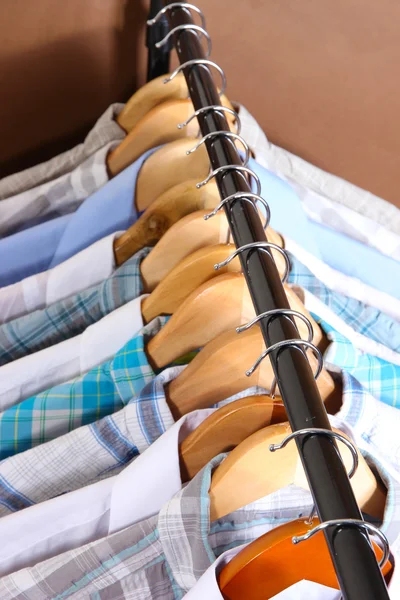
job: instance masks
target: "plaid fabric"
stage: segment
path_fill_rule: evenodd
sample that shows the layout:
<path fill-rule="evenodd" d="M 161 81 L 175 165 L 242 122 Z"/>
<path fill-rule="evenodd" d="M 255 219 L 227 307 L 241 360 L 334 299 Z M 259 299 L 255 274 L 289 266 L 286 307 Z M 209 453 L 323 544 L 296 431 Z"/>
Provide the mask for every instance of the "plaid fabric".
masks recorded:
<path fill-rule="evenodd" d="M 46 391 L 31 397 L 9 408 L 0 414 L 0 460 L 56 438 L 83 425 L 87 425 L 119 410 L 138 395 L 142 389 L 155 375 L 145 355 L 144 336 L 160 328 L 167 321 L 165 317 L 157 320 L 156 327 L 150 325 L 139 333 L 117 352 L 113 359 L 104 363 L 72 381 L 58 385 Z"/>
<path fill-rule="evenodd" d="M 109 179 L 107 169 L 106 158 L 109 151 L 114 147 L 116 143 L 110 143 L 96 152 L 73 170 L 51 181 L 4 200 L 0 204 L 0 236 L 3 237 L 33 226 L 53 218 L 74 212 L 84 200 L 105 184 Z"/>
<path fill-rule="evenodd" d="M 311 494 L 293 484 L 244 507 L 211 524 L 209 517 L 210 500 L 208 492 L 213 471 L 227 456 L 223 454 L 215 458 L 179 492 L 161 508 L 159 514 L 100 540 L 62 554 L 29 568 L 24 569 L 0 579 L 0 598 L 4 600 L 34 598 L 38 600 L 47 600 L 51 598 L 77 598 L 88 597 L 98 600 L 105 600 L 111 598 L 143 600 L 158 599 L 180 599 L 192 588 L 218 555 L 231 548 L 250 542 L 282 523 L 308 514 L 312 505 Z M 391 543 L 398 541 L 400 518 L 400 487 L 398 482 L 378 461 L 375 466 L 387 487 L 388 493 L 383 528 Z M 356 389 L 353 393 L 362 394 L 362 389 Z"/>
<path fill-rule="evenodd" d="M 356 332 L 366 336 L 375 341 L 382 344 L 396 352 L 400 352 L 400 324 L 381 311 L 357 300 L 331 290 L 314 275 L 310 270 L 291 254 L 289 253 L 291 267 L 288 282 L 299 286 L 309 291 L 318 298 L 349 325 Z"/>
<path fill-rule="evenodd" d="M 20 172 L 7 176 L 0 180 L 0 200 L 13 196 L 57 178 L 71 171 L 100 149 L 110 142 L 124 139 L 126 134 L 117 123 L 115 119 L 122 109 L 124 104 L 115 103 L 110 106 L 99 119 L 86 137 L 83 143 L 45 162 Z"/>
<path fill-rule="evenodd" d="M 151 249 L 145 248 L 138 252 L 130 259 L 120 267 L 107 279 L 101 283 L 66 299 L 55 303 L 49 307 L 13 320 L 0 326 L 0 365 L 4 364 L 65 340 L 81 333 L 89 326 L 125 303 L 141 295 L 143 287 L 140 272 L 140 266 L 141 262 Z"/>
<path fill-rule="evenodd" d="M 400 408 L 400 366 L 363 352 L 355 348 L 348 339 L 333 329 L 329 324 L 313 314 L 316 321 L 326 333 L 328 338 L 331 342 L 324 354 L 324 363 L 327 368 L 338 367 L 351 374 L 375 397 L 381 401 L 394 407 Z"/>

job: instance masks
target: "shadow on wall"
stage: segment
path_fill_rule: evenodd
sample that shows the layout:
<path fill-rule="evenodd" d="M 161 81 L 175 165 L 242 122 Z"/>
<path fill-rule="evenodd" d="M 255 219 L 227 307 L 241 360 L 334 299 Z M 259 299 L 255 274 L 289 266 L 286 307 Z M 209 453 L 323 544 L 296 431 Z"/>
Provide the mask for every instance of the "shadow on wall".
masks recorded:
<path fill-rule="evenodd" d="M 147 9 L 137 0 L 117 0 L 114 13 L 109 13 L 114 21 L 88 31 L 87 21 L 91 14 L 86 10 L 82 17 L 86 22 L 86 30 L 73 36 L 64 37 L 64 32 L 60 33 L 60 38 L 46 44 L 46 30 L 50 24 L 39 23 L 43 31 L 43 44 L 34 43 L 34 50 L 17 52 L 5 58 L 0 49 L 0 85 L 2 92 L 0 100 L 0 177 L 41 162 L 79 143 L 108 105 L 117 101 L 126 101 L 139 85 L 144 82 L 146 51 L 144 43 Z M 60 20 L 62 11 L 67 10 L 66 3 L 60 3 Z M 15 19 L 16 30 L 19 21 Z M 58 38 L 57 32 L 51 36 Z"/>

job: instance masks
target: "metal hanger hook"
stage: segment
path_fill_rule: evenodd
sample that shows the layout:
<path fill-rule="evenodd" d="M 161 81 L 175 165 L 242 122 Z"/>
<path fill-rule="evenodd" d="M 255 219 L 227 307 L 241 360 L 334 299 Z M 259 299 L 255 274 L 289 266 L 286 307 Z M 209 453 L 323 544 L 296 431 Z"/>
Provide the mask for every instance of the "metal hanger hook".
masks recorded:
<path fill-rule="evenodd" d="M 292 539 L 293 544 L 297 544 L 307 540 L 317 533 L 331 527 L 339 528 L 348 526 L 366 530 L 368 534 L 376 535 L 382 543 L 383 555 L 379 563 L 380 569 L 385 565 L 389 558 L 390 552 L 390 548 L 388 540 L 384 533 L 379 529 L 373 525 L 364 521 L 356 519 L 336 519 L 323 522 L 302 536 L 294 536 Z"/>
<path fill-rule="evenodd" d="M 186 154 L 189 155 L 193 153 L 204 143 L 208 140 L 218 137 L 222 136 L 232 140 L 233 141 L 239 141 L 243 146 L 245 150 L 246 155 L 242 165 L 246 166 L 250 158 L 250 150 L 248 145 L 246 141 L 239 135 L 229 131 L 215 131 L 217 132 L 212 132 L 206 135 L 197 143 L 195 147 L 187 151 Z"/>
<path fill-rule="evenodd" d="M 262 313 L 257 316 L 252 320 L 246 324 L 242 326 L 236 328 L 237 333 L 240 333 L 249 329 L 261 320 L 266 319 L 269 321 L 280 316 L 291 316 L 296 317 L 302 320 L 306 325 L 308 329 L 308 341 L 311 342 L 313 338 L 313 328 L 308 318 L 303 314 L 299 312 L 292 309 L 274 309 L 269 311 Z"/>
<path fill-rule="evenodd" d="M 210 56 L 212 49 L 212 42 L 210 37 L 206 30 L 202 27 L 198 25 L 190 24 L 182 24 L 169 31 L 167 35 L 163 39 L 156 43 L 155 42 L 155 47 L 159 49 L 168 43 L 169 39 L 176 33 L 180 31 L 189 30 L 197 32 L 203 35 L 207 40 L 208 48 L 206 57 Z"/>
<path fill-rule="evenodd" d="M 218 71 L 221 76 L 222 84 L 221 91 L 219 92 L 220 96 L 224 94 L 226 90 L 226 77 L 224 72 L 219 65 L 212 61 L 207 59 L 193 59 L 187 61 L 183 63 L 174 70 L 168 77 L 164 79 L 164 84 L 168 83 L 172 80 L 184 69 L 195 65 L 199 65 L 213 67 Z"/>
<path fill-rule="evenodd" d="M 201 25 L 204 30 L 206 27 L 206 22 L 205 17 L 202 11 L 196 6 L 192 4 L 185 2 L 174 2 L 164 7 L 156 14 L 154 18 L 152 18 L 147 21 L 147 25 L 151 26 L 155 24 L 169 11 L 178 8 L 186 9 L 189 14 L 193 11 L 200 15 L 201 19 Z"/>
<path fill-rule="evenodd" d="M 264 230 L 268 227 L 270 220 L 271 216 L 270 209 L 269 205 L 265 199 L 258 195 L 250 192 L 238 192 L 231 195 L 224 199 L 217 205 L 213 211 L 204 216 L 204 220 L 207 220 L 212 217 L 216 215 L 222 208 L 225 204 L 232 202 L 236 200 L 242 200 L 250 202 L 255 206 L 255 202 L 259 202 L 263 205 L 266 211 L 266 215 L 265 222 L 263 226 Z"/>
<path fill-rule="evenodd" d="M 200 188 L 207 184 L 211 179 L 215 177 L 219 174 L 234 170 L 248 175 L 252 176 L 256 182 L 257 186 L 257 194 L 260 195 L 261 191 L 261 183 L 257 174 L 247 167 L 239 165 L 226 165 L 220 167 L 209 173 L 206 179 L 201 182 L 196 184 L 196 188 Z"/>
<path fill-rule="evenodd" d="M 214 264 L 214 269 L 217 270 L 228 265 L 232 260 L 244 251 L 249 251 L 259 249 L 269 253 L 268 251 L 272 249 L 276 250 L 284 257 L 286 265 L 285 266 L 285 272 L 282 278 L 282 282 L 285 282 L 289 274 L 290 268 L 290 264 L 288 256 L 284 249 L 277 245 L 271 242 L 254 242 L 242 246 L 238 248 L 226 259 L 220 263 Z"/>
<path fill-rule="evenodd" d="M 250 369 L 246 371 L 246 376 L 251 376 L 261 363 L 268 355 L 274 351 L 283 349 L 286 347 L 293 347 L 304 346 L 311 349 L 314 353 L 318 361 L 318 365 L 316 373 L 314 374 L 314 378 L 317 379 L 321 372 L 323 367 L 323 358 L 321 353 L 319 349 L 313 344 L 305 340 L 297 339 L 290 340 L 284 340 L 273 345 L 268 348 L 263 352 Z"/>
<path fill-rule="evenodd" d="M 282 449 L 292 440 L 299 436 L 316 435 L 322 435 L 328 437 L 334 438 L 342 442 L 350 451 L 352 455 L 353 463 L 352 467 L 348 473 L 348 477 L 351 479 L 357 470 L 359 461 L 357 451 L 353 443 L 340 433 L 328 429 L 318 428 L 305 428 L 291 433 L 279 444 L 270 444 L 269 450 L 272 452 Z"/>
<path fill-rule="evenodd" d="M 177 125 L 178 129 L 182 129 L 188 125 L 194 118 L 199 116 L 199 115 L 204 113 L 213 110 L 217 112 L 223 112 L 227 113 L 231 115 L 235 118 L 236 126 L 236 134 L 240 136 L 241 128 L 241 123 L 240 118 L 237 112 L 230 108 L 226 107 L 222 105 L 211 105 L 200 108 L 193 113 L 186 121 Z"/>

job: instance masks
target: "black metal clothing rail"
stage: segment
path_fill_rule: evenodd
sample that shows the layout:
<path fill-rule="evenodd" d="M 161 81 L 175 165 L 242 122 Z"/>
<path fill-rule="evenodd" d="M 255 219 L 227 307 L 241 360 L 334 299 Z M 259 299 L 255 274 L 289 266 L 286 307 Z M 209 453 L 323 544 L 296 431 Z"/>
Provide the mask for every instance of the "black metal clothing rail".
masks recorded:
<path fill-rule="evenodd" d="M 313 496 L 320 521 L 345 518 L 362 519 L 361 514 L 335 442 L 329 437 L 313 435 L 296 439 L 298 449 Z M 389 600 L 388 592 L 369 540 L 365 533 L 357 529 L 344 527 L 327 530 L 325 534 L 343 595 L 348 600 Z M 319 393 L 309 362 L 299 347 L 287 347 L 280 351 L 271 353 L 270 358 L 292 430 L 297 431 L 311 426 L 316 428 L 331 429 L 327 414 Z M 288 301 L 272 256 L 268 251 L 243 251 L 240 256 L 243 272 L 249 288 L 257 315 L 273 309 L 289 308 Z M 267 241 L 257 210 L 247 202 L 237 201 L 224 207 L 235 244 L 238 248 L 249 243 Z M 193 65 L 184 69 L 190 96 L 196 110 L 208 106 L 220 104 L 219 95 L 209 68 L 199 65 Z M 220 136 L 206 142 L 209 158 L 213 169 L 228 165 L 241 165 L 240 156 L 231 140 Z M 261 320 L 260 327 L 267 347 L 284 340 L 299 338 L 299 334 L 293 320 L 286 318 L 277 318 L 269 321 Z M 187 29 L 174 34 L 174 44 L 181 64 L 189 60 L 206 58 L 197 33 Z M 231 170 L 216 177 L 221 199 L 237 192 L 251 192 L 247 180 L 238 172 Z M 199 114 L 198 119 L 202 135 L 218 131 L 230 131 L 224 114 L 212 110 Z M 170 29 L 182 24 L 192 24 L 193 20 L 186 10 L 175 8 L 167 12 Z M 164 0 L 164 5 L 172 3 Z"/>
<path fill-rule="evenodd" d="M 166 74 L 169 70 L 169 62 L 170 56 L 169 45 L 160 49 L 155 48 L 155 43 L 163 39 L 168 32 L 169 27 L 166 17 L 155 24 L 151 26 L 147 26 L 146 39 L 146 45 L 148 49 L 147 82 L 159 76 Z M 163 0 L 151 0 L 148 18 L 154 18 L 163 7 Z"/>

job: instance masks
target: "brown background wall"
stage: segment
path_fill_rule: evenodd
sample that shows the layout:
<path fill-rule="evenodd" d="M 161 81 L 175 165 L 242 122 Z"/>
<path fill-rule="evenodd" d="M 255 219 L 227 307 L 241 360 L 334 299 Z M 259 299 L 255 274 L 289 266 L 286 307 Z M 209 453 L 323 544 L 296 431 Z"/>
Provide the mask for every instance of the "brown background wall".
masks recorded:
<path fill-rule="evenodd" d="M 213 57 L 224 69 L 228 78 L 228 96 L 244 103 L 257 118 L 270 139 L 316 164 L 400 205 L 398 192 L 400 140 L 398 65 L 400 61 L 400 43 L 398 33 L 400 5 L 396 0 L 309 0 L 300 3 L 296 0 L 217 0 L 197 0 L 207 19 L 207 27 L 213 41 Z M 68 0 L 3 0 L 0 4 L 0 86 L 0 175 L 39 161 L 76 143 L 97 117 L 113 101 L 127 99 L 137 86 L 144 82 L 146 53 L 144 43 L 145 0 Z"/>

